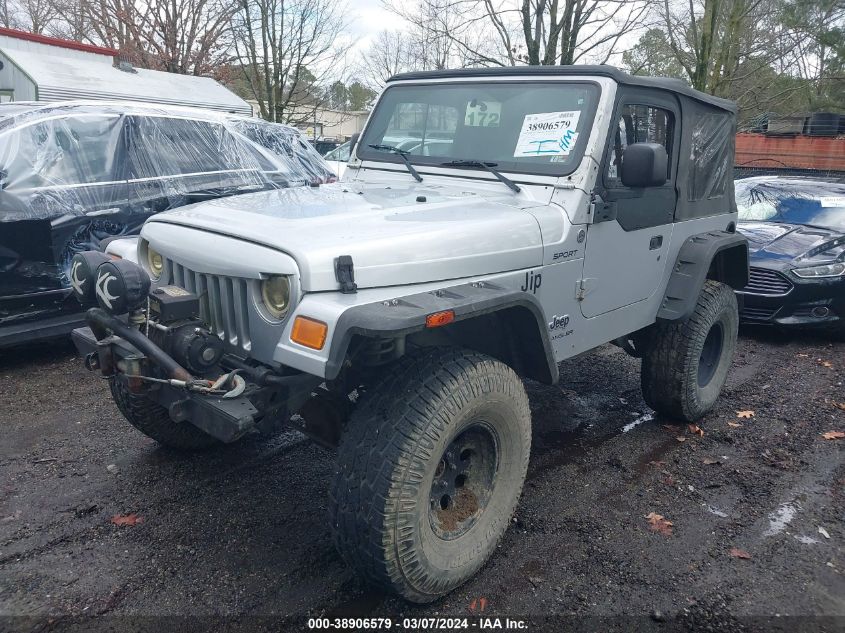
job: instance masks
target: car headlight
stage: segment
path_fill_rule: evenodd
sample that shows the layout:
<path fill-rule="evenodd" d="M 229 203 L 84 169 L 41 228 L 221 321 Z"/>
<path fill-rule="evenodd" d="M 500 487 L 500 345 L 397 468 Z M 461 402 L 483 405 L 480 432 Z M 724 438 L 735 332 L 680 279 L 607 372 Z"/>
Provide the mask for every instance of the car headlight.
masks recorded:
<path fill-rule="evenodd" d="M 262 281 L 261 286 L 261 293 L 263 302 L 265 307 L 271 316 L 276 319 L 280 319 L 284 317 L 288 309 L 290 301 L 290 282 L 288 276 L 283 276 L 273 275 Z"/>
<path fill-rule="evenodd" d="M 806 279 L 819 278 L 840 277 L 845 276 L 845 263 L 835 263 L 804 268 L 793 269 L 792 273 L 798 277 Z"/>
<path fill-rule="evenodd" d="M 157 280 L 160 278 L 164 269 L 164 259 L 162 255 L 156 251 L 147 243 L 145 248 L 146 252 L 146 259 L 148 268 L 152 277 Z"/>

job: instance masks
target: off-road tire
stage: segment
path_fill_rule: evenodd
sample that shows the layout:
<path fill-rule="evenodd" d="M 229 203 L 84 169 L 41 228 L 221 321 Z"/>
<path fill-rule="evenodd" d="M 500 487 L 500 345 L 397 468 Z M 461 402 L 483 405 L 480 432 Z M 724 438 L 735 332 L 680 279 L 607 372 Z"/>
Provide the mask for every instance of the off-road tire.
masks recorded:
<path fill-rule="evenodd" d="M 704 416 L 714 405 L 725 383 L 735 350 L 739 319 L 735 294 L 729 286 L 708 279 L 702 288 L 694 312 L 685 320 L 658 324 L 644 349 L 641 374 L 642 391 L 646 403 L 656 411 L 669 417 L 694 422 Z M 713 354 L 713 346 L 720 342 L 718 356 L 708 364 L 702 356 L 707 341 L 707 354 Z"/>
<path fill-rule="evenodd" d="M 345 560 L 369 582 L 418 603 L 430 602 L 454 589 L 474 575 L 493 552 L 511 520 L 524 483 L 530 450 L 530 409 L 522 382 L 508 366 L 483 354 L 465 350 L 439 348 L 403 358 L 391 365 L 361 399 L 350 419 L 338 450 L 338 462 L 331 493 L 330 510 L 335 544 Z M 481 492 L 475 511 L 455 524 L 438 523 L 435 499 L 452 447 L 475 431 L 495 437 L 495 466 L 487 492 Z M 437 534 L 450 529 L 458 530 L 458 536 Z M 473 453 L 459 447 L 461 459 Z M 468 481 L 476 477 L 476 471 L 469 470 Z M 477 490 L 466 480 L 465 490 Z M 480 465 L 476 481 L 483 479 Z"/>
<path fill-rule="evenodd" d="M 125 380 L 120 377 L 110 377 L 109 382 L 113 399 L 119 410 L 130 424 L 147 436 L 163 445 L 177 450 L 194 452 L 208 449 L 221 445 L 220 441 L 188 422 L 174 422 L 164 407 L 144 396 L 131 393 Z"/>

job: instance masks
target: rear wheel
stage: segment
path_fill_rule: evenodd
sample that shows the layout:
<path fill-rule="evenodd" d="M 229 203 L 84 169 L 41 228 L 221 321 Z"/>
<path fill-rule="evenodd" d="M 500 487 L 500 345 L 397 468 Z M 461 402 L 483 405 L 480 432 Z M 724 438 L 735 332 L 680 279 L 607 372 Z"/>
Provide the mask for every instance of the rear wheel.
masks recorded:
<path fill-rule="evenodd" d="M 730 287 L 708 279 L 701 291 L 694 311 L 686 320 L 658 325 L 643 353 L 641 384 L 645 402 L 655 410 L 665 415 L 691 422 L 698 420 L 713 407 L 725 383 L 736 345 L 738 326 L 738 314 L 735 294 Z"/>
<path fill-rule="evenodd" d="M 174 422 L 170 417 L 167 409 L 145 396 L 131 393 L 124 378 L 114 375 L 109 380 L 112 397 L 119 410 L 132 426 L 164 446 L 184 451 L 199 451 L 222 445 L 220 441 L 188 422 Z"/>
<path fill-rule="evenodd" d="M 530 449 L 530 410 L 522 383 L 512 370 L 496 360 L 474 352 L 438 349 L 402 359 L 363 396 L 349 421 L 338 450 L 338 464 L 331 496 L 331 511 L 335 542 L 342 556 L 368 581 L 418 603 L 430 602 L 465 582 L 485 563 L 508 526 L 524 482 Z"/>

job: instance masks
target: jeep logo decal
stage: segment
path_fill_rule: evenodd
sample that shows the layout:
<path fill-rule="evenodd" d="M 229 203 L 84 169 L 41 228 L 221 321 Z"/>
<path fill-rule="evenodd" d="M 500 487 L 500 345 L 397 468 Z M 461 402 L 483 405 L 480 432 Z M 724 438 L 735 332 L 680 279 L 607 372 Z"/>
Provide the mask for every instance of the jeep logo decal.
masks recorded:
<path fill-rule="evenodd" d="M 570 319 L 569 315 L 565 315 L 559 316 L 555 315 L 548 325 L 550 330 L 567 327 Z"/>

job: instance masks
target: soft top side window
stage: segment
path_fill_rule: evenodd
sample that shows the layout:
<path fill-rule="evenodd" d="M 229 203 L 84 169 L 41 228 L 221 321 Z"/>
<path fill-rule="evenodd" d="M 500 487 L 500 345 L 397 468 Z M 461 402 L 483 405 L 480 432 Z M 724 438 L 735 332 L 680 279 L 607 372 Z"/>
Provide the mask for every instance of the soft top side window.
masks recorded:
<path fill-rule="evenodd" d="M 734 129 L 732 116 L 727 113 L 711 112 L 697 117 L 692 127 L 690 147 L 691 152 L 689 173 L 687 185 L 687 196 L 690 201 L 718 198 L 725 195 L 731 168 L 731 160 L 733 156 Z"/>
<path fill-rule="evenodd" d="M 674 114 L 668 110 L 648 105 L 630 104 L 624 106 L 616 126 L 611 132 L 614 136 L 613 141 L 613 148 L 607 166 L 605 177 L 606 186 L 613 188 L 623 186 L 621 181 L 620 170 L 622 155 L 626 147 L 631 144 L 643 142 L 658 143 L 664 146 L 669 157 L 667 178 L 671 179 L 672 151 L 674 135 Z"/>

